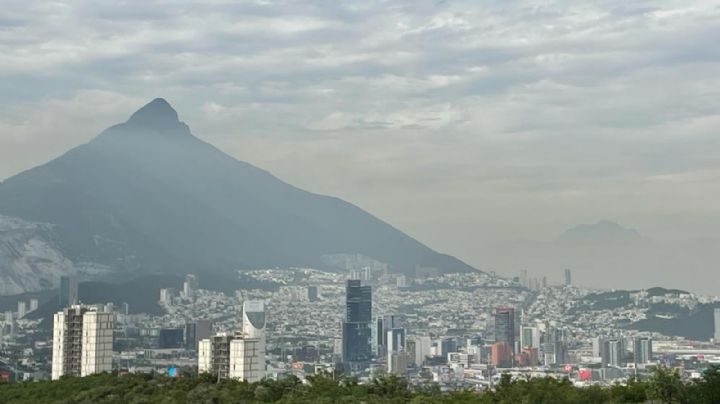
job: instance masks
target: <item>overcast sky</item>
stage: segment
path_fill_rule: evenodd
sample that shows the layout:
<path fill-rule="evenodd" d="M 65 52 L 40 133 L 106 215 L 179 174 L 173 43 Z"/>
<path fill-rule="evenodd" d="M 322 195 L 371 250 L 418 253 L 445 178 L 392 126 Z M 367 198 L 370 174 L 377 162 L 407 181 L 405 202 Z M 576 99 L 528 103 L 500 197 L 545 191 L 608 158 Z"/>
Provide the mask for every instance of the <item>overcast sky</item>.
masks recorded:
<path fill-rule="evenodd" d="M 0 179 L 40 164 L 89 139 L 111 124 L 124 121 L 135 110 L 156 96 L 168 99 L 197 136 L 306 190 L 343 197 L 432 246 L 483 268 L 483 247 L 522 239 L 551 240 L 572 225 L 610 219 L 661 241 L 720 235 L 720 7 L 717 1 L 435 1 L 206 1 L 199 6 L 176 0 L 127 2 L 4 0 L 0 12 Z"/>

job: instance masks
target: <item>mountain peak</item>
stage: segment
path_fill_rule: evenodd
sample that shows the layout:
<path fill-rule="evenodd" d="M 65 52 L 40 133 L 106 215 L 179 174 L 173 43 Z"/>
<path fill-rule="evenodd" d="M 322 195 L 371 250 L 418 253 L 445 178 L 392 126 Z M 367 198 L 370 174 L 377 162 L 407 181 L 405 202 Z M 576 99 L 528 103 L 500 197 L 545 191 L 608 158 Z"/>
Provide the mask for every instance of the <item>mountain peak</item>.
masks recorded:
<path fill-rule="evenodd" d="M 557 241 L 563 243 L 582 243 L 589 242 L 593 243 L 602 242 L 608 242 L 625 243 L 643 240 L 643 237 L 634 229 L 624 227 L 618 223 L 607 220 L 602 220 L 593 224 L 581 224 L 569 229 L 560 236 Z"/>
<path fill-rule="evenodd" d="M 180 122 L 177 113 L 165 99 L 161 98 L 156 98 L 131 115 L 127 123 L 134 126 L 150 129 L 160 130 L 176 128 Z"/>

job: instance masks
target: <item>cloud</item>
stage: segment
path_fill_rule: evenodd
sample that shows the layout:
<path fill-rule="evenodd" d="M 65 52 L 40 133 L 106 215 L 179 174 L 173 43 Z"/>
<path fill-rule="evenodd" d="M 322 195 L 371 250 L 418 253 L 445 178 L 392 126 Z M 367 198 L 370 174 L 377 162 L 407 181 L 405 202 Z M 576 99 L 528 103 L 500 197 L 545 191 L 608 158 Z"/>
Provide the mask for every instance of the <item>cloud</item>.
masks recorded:
<path fill-rule="evenodd" d="M 125 117 L 144 101 L 159 96 L 168 98 L 197 135 L 299 186 L 349 199 L 441 250 L 457 254 L 481 267 L 484 258 L 474 248 L 478 243 L 522 237 L 549 238 L 576 223 L 612 218 L 659 238 L 714 233 L 715 220 L 696 220 L 697 215 L 711 217 L 720 213 L 711 202 L 720 196 L 712 176 L 720 167 L 717 129 L 720 118 L 720 45 L 720 9 L 714 1 L 661 0 L 649 6 L 615 0 L 587 3 L 568 1 L 323 2 L 317 1 L 187 1 L 147 0 L 140 4 L 25 0 L 9 0 L 0 11 L 0 145 L 0 177 L 6 177 L 56 155 Z M 678 216 L 672 229 L 658 224 L 658 217 Z M 700 200 L 687 201 L 678 191 Z"/>

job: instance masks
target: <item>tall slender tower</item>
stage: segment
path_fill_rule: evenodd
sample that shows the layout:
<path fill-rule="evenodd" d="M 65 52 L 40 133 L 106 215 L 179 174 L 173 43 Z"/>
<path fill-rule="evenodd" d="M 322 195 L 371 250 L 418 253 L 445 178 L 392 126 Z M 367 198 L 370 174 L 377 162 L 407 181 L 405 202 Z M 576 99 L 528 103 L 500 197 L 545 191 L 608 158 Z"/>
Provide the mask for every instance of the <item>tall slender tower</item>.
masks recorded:
<path fill-rule="evenodd" d="M 500 307 L 496 308 L 495 319 L 495 337 L 496 342 L 503 342 L 507 343 L 511 352 L 514 351 L 515 343 L 515 313 L 513 308 Z"/>
<path fill-rule="evenodd" d="M 74 305 L 54 315 L 52 373 L 52 379 L 56 380 L 65 375 L 82 377 L 96 373 L 112 371 L 113 317 L 113 313 L 104 311 L 98 306 Z"/>
<path fill-rule="evenodd" d="M 346 318 L 343 324 L 343 347 L 342 352 L 343 362 L 349 365 L 351 368 L 360 366 L 369 362 L 371 358 L 371 352 L 372 330 L 371 326 L 372 318 L 372 294 L 370 286 L 362 286 L 361 280 L 348 280 L 346 287 Z"/>
<path fill-rule="evenodd" d="M 257 382 L 263 379 L 266 373 L 265 362 L 265 310 L 263 301 L 245 301 L 243 305 L 243 330 L 234 334 L 220 333 L 206 339 L 202 339 L 198 344 L 198 369 L 199 373 L 208 372 L 214 373 L 220 379 L 228 378 L 253 382 Z"/>

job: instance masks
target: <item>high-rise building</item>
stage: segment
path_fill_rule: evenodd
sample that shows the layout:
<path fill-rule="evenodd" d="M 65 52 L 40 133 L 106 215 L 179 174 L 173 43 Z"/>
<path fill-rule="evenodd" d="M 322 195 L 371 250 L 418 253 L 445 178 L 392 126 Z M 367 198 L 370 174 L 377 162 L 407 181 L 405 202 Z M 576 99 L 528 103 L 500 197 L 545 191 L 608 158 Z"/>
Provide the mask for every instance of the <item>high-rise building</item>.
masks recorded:
<path fill-rule="evenodd" d="M 636 337 L 634 340 L 634 364 L 646 364 L 651 362 L 653 353 L 652 348 L 652 339 L 648 337 Z"/>
<path fill-rule="evenodd" d="M 406 341 L 406 333 L 404 328 L 393 328 L 387 330 L 386 335 L 387 353 L 403 351 L 405 349 Z"/>
<path fill-rule="evenodd" d="M 183 286 L 183 294 L 185 298 L 193 298 L 195 290 L 198 288 L 199 284 L 197 276 L 193 274 L 187 274 L 184 281 Z"/>
<path fill-rule="evenodd" d="M 38 309 L 39 305 L 38 299 L 34 298 L 29 300 L 29 311 L 32 312 Z"/>
<path fill-rule="evenodd" d="M 27 313 L 27 303 L 24 301 L 18 301 L 17 306 L 18 317 L 19 319 L 24 317 Z"/>
<path fill-rule="evenodd" d="M 602 366 L 619 367 L 624 366 L 625 362 L 625 350 L 623 340 L 620 338 L 613 338 L 604 341 L 604 347 L 602 359 Z"/>
<path fill-rule="evenodd" d="M 494 366 L 504 368 L 512 366 L 512 350 L 509 345 L 506 341 L 500 341 L 495 343 L 491 347 L 491 364 Z"/>
<path fill-rule="evenodd" d="M 179 348 L 183 346 L 184 338 L 184 329 L 180 328 L 164 328 L 159 330 L 158 341 L 158 345 L 160 349 L 168 349 Z"/>
<path fill-rule="evenodd" d="M 371 326 L 372 318 L 372 294 L 370 286 L 362 286 L 361 281 L 357 280 L 348 280 L 346 287 L 346 316 L 343 326 L 343 350 L 342 354 L 343 362 L 347 364 L 352 368 L 369 362 L 371 358 L 371 350 L 372 330 Z"/>
<path fill-rule="evenodd" d="M 415 336 L 406 338 L 406 351 L 411 355 L 410 360 L 415 363 L 415 365 L 419 367 L 423 365 L 425 359 L 431 355 L 432 339 L 428 336 Z"/>
<path fill-rule="evenodd" d="M 113 318 L 113 313 L 103 312 L 100 306 L 92 306 L 74 305 L 54 315 L 52 373 L 52 379 L 56 380 L 65 375 L 82 377 L 99 372 L 108 372 L 112 370 Z"/>
<path fill-rule="evenodd" d="M 318 300 L 318 290 L 317 286 L 308 286 L 307 289 L 307 298 L 309 302 L 314 302 Z"/>
<path fill-rule="evenodd" d="M 511 352 L 514 348 L 515 344 L 515 313 L 513 308 L 499 307 L 501 308 L 496 308 L 495 317 L 495 342 L 506 342 Z"/>
<path fill-rule="evenodd" d="M 572 285 L 572 281 L 571 270 L 569 269 L 565 269 L 564 272 L 564 281 L 566 286 L 570 286 Z"/>
<path fill-rule="evenodd" d="M 386 355 L 388 351 L 388 336 L 387 332 L 391 330 L 403 330 L 397 332 L 402 332 L 404 336 L 404 330 L 401 317 L 396 315 L 386 315 L 378 318 L 375 324 L 375 335 L 374 342 L 376 346 L 376 354 L 381 357 Z"/>
<path fill-rule="evenodd" d="M 720 308 L 715 308 L 714 311 L 714 339 L 716 342 L 720 342 Z"/>
<path fill-rule="evenodd" d="M 232 334 L 221 333 L 209 338 L 201 340 L 198 345 L 198 369 L 199 373 L 208 372 L 216 374 L 219 379 L 229 378 L 253 382 L 261 381 L 266 375 L 265 360 L 265 316 L 264 303 L 260 301 L 245 301 L 243 305 L 243 331 Z"/>
<path fill-rule="evenodd" d="M 60 284 L 59 303 L 60 307 L 69 307 L 78 304 L 78 285 L 77 278 L 73 276 L 61 276 L 60 280 Z"/>
<path fill-rule="evenodd" d="M 403 351 L 399 352 L 388 352 L 387 367 L 388 373 L 393 374 L 400 376 L 404 376 L 407 371 L 408 364 L 411 362 L 411 358 L 408 352 Z"/>
<path fill-rule="evenodd" d="M 264 375 L 265 369 L 265 345 L 266 341 L 265 328 L 266 318 L 264 302 L 257 300 L 248 300 L 243 303 L 243 334 L 245 338 L 259 340 L 253 344 L 254 354 L 262 359 L 262 362 L 252 363 L 257 366 L 261 365 L 262 369 L 257 368 L 249 369 L 245 369 L 249 362 L 243 365 L 244 371 L 255 373 L 260 372 Z M 248 343 L 242 349 L 247 349 L 251 345 Z"/>
<path fill-rule="evenodd" d="M 540 333 L 538 327 L 531 327 L 525 326 L 522 327 L 521 340 L 521 348 L 534 348 L 539 349 L 540 345 Z"/>
<path fill-rule="evenodd" d="M 193 350 L 197 350 L 199 341 L 210 338 L 211 334 L 211 325 L 209 320 L 201 319 L 191 322 L 187 322 L 185 328 L 185 341 L 186 349 Z"/>
<path fill-rule="evenodd" d="M 160 304 L 169 305 L 167 306 L 172 305 L 173 301 L 174 290 L 171 288 L 162 288 L 164 289 L 160 289 L 160 295 L 159 300 Z"/>

